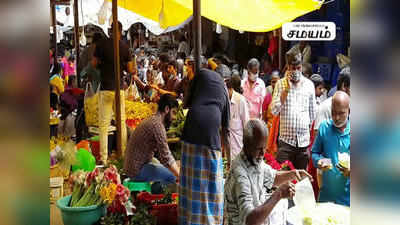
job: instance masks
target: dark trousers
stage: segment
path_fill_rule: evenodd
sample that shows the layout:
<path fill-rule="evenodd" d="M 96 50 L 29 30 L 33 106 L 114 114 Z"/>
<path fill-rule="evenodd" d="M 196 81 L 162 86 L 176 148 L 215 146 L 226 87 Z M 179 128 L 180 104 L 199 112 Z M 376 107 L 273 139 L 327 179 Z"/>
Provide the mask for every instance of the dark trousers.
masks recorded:
<path fill-rule="evenodd" d="M 288 144 L 282 141 L 279 141 L 279 144 L 278 151 L 276 159 L 279 163 L 283 163 L 286 159 L 287 160 L 291 161 L 296 169 L 306 169 L 309 161 L 309 156 L 307 152 L 307 147 L 295 147 Z"/>

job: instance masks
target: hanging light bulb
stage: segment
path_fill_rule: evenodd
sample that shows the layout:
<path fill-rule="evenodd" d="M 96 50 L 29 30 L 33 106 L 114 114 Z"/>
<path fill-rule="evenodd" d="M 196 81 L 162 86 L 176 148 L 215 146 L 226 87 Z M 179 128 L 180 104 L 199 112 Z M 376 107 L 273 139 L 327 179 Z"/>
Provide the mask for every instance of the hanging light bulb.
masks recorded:
<path fill-rule="evenodd" d="M 221 34 L 222 32 L 222 28 L 221 24 L 216 24 L 216 32 L 217 34 Z"/>
<path fill-rule="evenodd" d="M 84 27 L 82 33 L 80 36 L 80 42 L 79 40 L 80 44 L 80 45 L 85 46 L 86 46 L 87 41 L 86 38 L 84 31 Z"/>

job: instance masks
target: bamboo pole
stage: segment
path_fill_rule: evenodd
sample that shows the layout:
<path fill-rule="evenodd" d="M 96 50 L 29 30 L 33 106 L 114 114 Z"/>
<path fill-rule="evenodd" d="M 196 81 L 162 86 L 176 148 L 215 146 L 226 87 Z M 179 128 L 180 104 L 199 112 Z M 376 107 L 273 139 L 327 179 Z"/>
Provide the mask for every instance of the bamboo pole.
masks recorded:
<path fill-rule="evenodd" d="M 113 26 L 113 30 L 114 52 L 114 62 L 115 84 L 115 94 L 116 112 L 116 116 L 117 138 L 117 150 L 118 158 L 122 156 L 121 123 L 121 115 L 120 82 L 120 69 L 119 46 L 119 41 L 118 34 L 119 30 L 118 21 L 118 11 L 117 0 L 112 0 L 112 6 Z"/>
<path fill-rule="evenodd" d="M 279 71 L 282 71 L 283 67 L 283 63 L 282 52 L 283 54 L 282 47 L 282 33 L 280 28 L 278 31 L 279 44 L 278 51 L 279 56 L 278 54 L 279 62 Z"/>
<path fill-rule="evenodd" d="M 76 64 L 75 64 L 77 69 L 76 73 L 77 83 L 78 87 L 81 87 L 80 76 L 80 71 L 78 71 L 79 59 L 80 54 L 79 37 L 79 23 L 78 4 L 78 0 L 74 0 L 74 32 L 75 38 L 74 36 L 75 42 Z"/>
<path fill-rule="evenodd" d="M 193 0 L 193 26 L 194 44 L 194 48 L 195 68 L 195 73 L 197 76 L 200 70 L 200 65 L 201 45 L 201 18 L 201 0 Z"/>
<path fill-rule="evenodd" d="M 57 30 L 56 26 L 57 26 L 56 20 L 56 16 L 55 3 L 53 2 L 51 2 L 51 14 L 52 18 L 53 34 L 53 43 L 55 50 L 54 48 L 54 53 L 53 55 L 54 59 L 54 63 L 57 63 L 57 57 L 58 53 L 57 48 Z"/>

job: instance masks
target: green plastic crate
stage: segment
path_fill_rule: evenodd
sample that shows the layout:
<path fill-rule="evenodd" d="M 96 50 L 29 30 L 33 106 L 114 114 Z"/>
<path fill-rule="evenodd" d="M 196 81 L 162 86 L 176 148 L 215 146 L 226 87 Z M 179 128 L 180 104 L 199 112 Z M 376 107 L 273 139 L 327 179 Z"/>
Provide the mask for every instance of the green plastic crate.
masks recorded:
<path fill-rule="evenodd" d="M 151 184 L 147 182 L 134 182 L 129 180 L 125 180 L 123 183 L 124 186 L 128 188 L 131 192 L 135 191 L 139 192 L 144 191 L 151 193 Z"/>

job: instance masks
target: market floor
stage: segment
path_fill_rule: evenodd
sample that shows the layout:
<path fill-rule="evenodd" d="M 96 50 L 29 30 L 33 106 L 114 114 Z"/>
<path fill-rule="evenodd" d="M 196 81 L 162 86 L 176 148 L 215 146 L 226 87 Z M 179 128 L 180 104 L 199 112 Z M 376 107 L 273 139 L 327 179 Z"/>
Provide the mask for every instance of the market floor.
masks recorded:
<path fill-rule="evenodd" d="M 50 204 L 50 225 L 63 225 L 62 219 L 60 211 L 55 204 Z"/>

